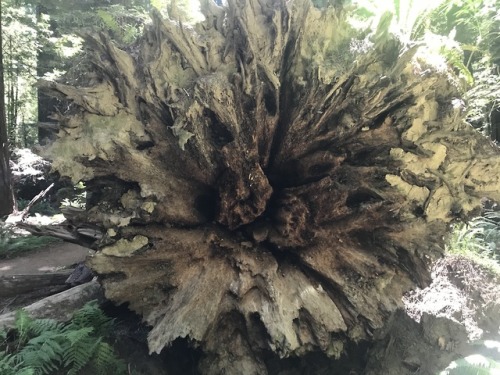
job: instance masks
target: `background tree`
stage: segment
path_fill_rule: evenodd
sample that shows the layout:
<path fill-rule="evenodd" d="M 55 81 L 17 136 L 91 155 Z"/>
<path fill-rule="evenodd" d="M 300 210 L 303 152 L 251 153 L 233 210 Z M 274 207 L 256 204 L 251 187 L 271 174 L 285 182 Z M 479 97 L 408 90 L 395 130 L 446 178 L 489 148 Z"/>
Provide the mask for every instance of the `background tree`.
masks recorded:
<path fill-rule="evenodd" d="M 10 175 L 9 160 L 9 144 L 7 134 L 7 128 L 5 118 L 4 87 L 3 69 L 2 36 L 2 26 L 0 23 L 0 216 L 7 215 L 13 211 L 14 205 L 13 193 Z M 0 17 L 2 13 L 2 7 L 0 3 Z"/>
<path fill-rule="evenodd" d="M 4 11 L 2 17 L 3 28 L 4 74 L 6 90 L 5 95 L 8 135 L 12 147 L 24 147 L 36 140 L 36 123 L 37 119 L 36 108 L 36 89 L 35 84 L 37 79 L 36 68 L 36 62 L 37 52 L 39 48 L 38 39 L 42 32 L 41 23 L 37 23 L 34 6 L 22 1 L 17 2 L 8 1 L 4 3 Z"/>
<path fill-rule="evenodd" d="M 99 1 L 60 2 L 31 0 L 19 1 L 6 0 L 4 4 L 3 25 L 5 82 L 7 87 L 5 98 L 7 110 L 7 125 L 9 139 L 13 147 L 26 147 L 38 142 L 43 142 L 54 136 L 51 114 L 57 110 L 63 110 L 64 105 L 55 98 L 49 98 L 37 89 L 36 80 L 43 77 L 54 79 L 61 76 L 71 65 L 79 64 L 84 54 L 81 50 L 81 38 L 76 34 L 88 31 L 106 31 L 119 43 L 130 42 L 140 33 L 147 16 L 150 1 L 114 1 L 103 3 Z"/>

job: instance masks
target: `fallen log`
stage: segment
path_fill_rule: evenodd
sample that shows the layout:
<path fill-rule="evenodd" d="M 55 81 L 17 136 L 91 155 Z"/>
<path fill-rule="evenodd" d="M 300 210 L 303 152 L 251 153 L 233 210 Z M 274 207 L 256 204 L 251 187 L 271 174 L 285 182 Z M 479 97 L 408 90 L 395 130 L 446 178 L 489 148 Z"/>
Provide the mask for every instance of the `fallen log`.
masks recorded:
<path fill-rule="evenodd" d="M 65 282 L 73 271 L 71 269 L 57 272 L 42 274 L 21 275 L 5 276 L 0 277 L 0 298 L 7 298 L 30 292 L 39 291 L 48 288 L 59 288 L 59 291 L 69 288 Z"/>
<path fill-rule="evenodd" d="M 269 358 L 305 357 L 311 351 L 339 359 L 354 344 L 373 341 L 373 335 L 401 305 L 401 296 L 410 289 L 430 283 L 429 264 L 443 253 L 444 236 L 450 222 L 470 215 L 480 208 L 482 196 L 500 200 L 500 151 L 462 120 L 460 93 L 451 68 L 435 63 L 426 47 L 406 45 L 382 28 L 368 37 L 353 29 L 341 7 L 317 8 L 305 0 L 244 1 L 230 0 L 224 8 L 203 0 L 205 20 L 192 28 L 154 13 L 152 22 L 136 45 L 121 50 L 106 35 L 88 36 L 87 45 L 94 70 L 84 87 L 45 81 L 45 90 L 72 102 L 71 110 L 62 117 L 59 138 L 48 150 L 54 169 L 76 181 L 84 181 L 87 191 L 86 211 L 71 226 L 94 225 L 105 234 L 93 243 L 100 251 L 88 262 L 102 281 L 107 298 L 118 304 L 126 303 L 152 326 L 148 348 L 158 353 L 181 337 L 204 352 L 199 371 L 205 374 L 268 374 Z"/>

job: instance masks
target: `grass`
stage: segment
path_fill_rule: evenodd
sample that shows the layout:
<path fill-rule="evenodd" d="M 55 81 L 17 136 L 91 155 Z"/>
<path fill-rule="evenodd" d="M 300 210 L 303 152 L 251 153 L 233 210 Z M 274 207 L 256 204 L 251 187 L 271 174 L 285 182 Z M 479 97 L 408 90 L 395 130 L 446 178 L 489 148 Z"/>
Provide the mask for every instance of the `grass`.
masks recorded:
<path fill-rule="evenodd" d="M 15 231 L 12 227 L 4 225 L 0 221 L 0 259 L 12 258 L 23 254 L 29 251 L 55 243 L 61 242 L 60 240 L 53 237 L 45 236 L 35 236 Z"/>
<path fill-rule="evenodd" d="M 446 249 L 447 253 L 466 257 L 500 275 L 500 211 L 487 211 L 481 216 L 472 220 L 468 224 L 462 223 L 455 225 L 449 238 Z"/>

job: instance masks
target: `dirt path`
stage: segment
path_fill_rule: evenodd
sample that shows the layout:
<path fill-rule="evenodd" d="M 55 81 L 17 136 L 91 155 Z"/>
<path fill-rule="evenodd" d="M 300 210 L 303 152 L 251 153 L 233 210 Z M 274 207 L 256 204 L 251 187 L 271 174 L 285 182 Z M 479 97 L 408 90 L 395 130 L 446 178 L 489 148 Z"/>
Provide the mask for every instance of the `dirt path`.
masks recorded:
<path fill-rule="evenodd" d="M 84 260 L 89 253 L 89 249 L 78 245 L 67 243 L 59 243 L 40 248 L 21 257 L 5 260 L 0 260 L 0 277 L 25 274 L 38 274 L 52 272 L 67 267 Z"/>

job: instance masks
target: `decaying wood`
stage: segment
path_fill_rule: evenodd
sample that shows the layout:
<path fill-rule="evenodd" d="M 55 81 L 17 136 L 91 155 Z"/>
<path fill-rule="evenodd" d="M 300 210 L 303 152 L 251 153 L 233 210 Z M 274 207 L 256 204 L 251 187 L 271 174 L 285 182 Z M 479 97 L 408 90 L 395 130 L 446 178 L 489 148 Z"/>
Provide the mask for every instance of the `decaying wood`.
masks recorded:
<path fill-rule="evenodd" d="M 49 236 L 57 238 L 67 242 L 78 244 L 87 247 L 91 248 L 96 241 L 102 239 L 103 233 L 97 227 L 86 225 L 76 226 L 70 222 L 64 221 L 63 223 L 51 225 L 41 225 L 21 222 L 16 224 L 18 227 L 28 231 L 32 234 L 38 236 Z"/>
<path fill-rule="evenodd" d="M 70 270 L 44 274 L 34 274 L 24 275 L 6 276 L 0 277 L 0 298 L 6 298 L 41 289 L 50 288 L 60 288 L 58 292 L 69 287 L 65 282 L 68 278 L 72 271 Z"/>
<path fill-rule="evenodd" d="M 139 42 L 127 50 L 120 49 L 103 34 L 86 39 L 95 71 L 84 88 L 53 82 L 44 84 L 48 91 L 73 102 L 72 110 L 61 118 L 59 138 L 49 149 L 54 169 L 87 186 L 87 210 L 80 220 L 101 228 L 105 235 L 93 244 L 102 250 L 89 261 L 92 268 L 100 275 L 107 297 L 117 303 L 127 303 L 153 327 L 148 339 L 151 352 L 159 352 L 178 338 L 186 338 L 205 353 L 200 370 L 206 374 L 265 374 L 267 356 L 291 357 L 317 350 L 338 359 L 349 343 L 372 340 L 372 335 L 400 305 L 403 292 L 429 282 L 428 263 L 442 253 L 443 236 L 449 223 L 477 211 L 482 196 L 500 200 L 500 151 L 463 121 L 458 85 L 446 63 L 423 48 L 407 46 L 392 37 L 382 40 L 379 34 L 363 37 L 350 26 L 342 8 L 317 9 L 306 0 L 233 1 L 225 7 L 202 1 L 206 20 L 192 28 L 154 14 L 153 22 Z"/>
<path fill-rule="evenodd" d="M 29 212 L 34 205 L 39 201 L 44 198 L 49 191 L 54 187 L 54 183 L 52 183 L 45 189 L 35 196 L 21 212 L 20 211 L 21 220 L 24 220 L 29 214 Z"/>
<path fill-rule="evenodd" d="M 67 290 L 42 299 L 28 306 L 23 308 L 32 318 L 51 318 L 62 322 L 67 321 L 72 317 L 75 311 L 82 307 L 88 302 L 95 300 L 102 301 L 104 300 L 102 288 L 96 280 L 77 286 Z M 0 327 L 13 327 L 15 320 L 15 312 L 11 312 L 6 314 L 0 315 Z"/>

